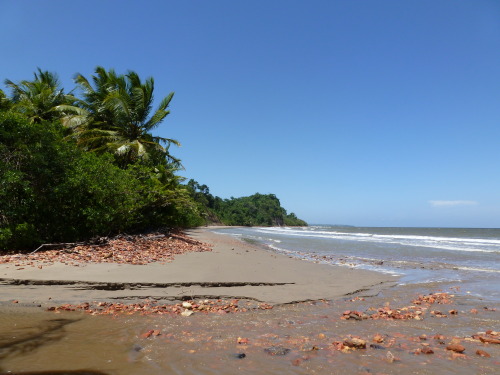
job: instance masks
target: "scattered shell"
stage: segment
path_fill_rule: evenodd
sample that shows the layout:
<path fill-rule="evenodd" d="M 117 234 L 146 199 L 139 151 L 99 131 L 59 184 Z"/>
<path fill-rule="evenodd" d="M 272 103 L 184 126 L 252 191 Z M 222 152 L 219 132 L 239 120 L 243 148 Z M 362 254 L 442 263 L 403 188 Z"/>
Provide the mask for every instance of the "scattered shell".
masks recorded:
<path fill-rule="evenodd" d="M 388 351 L 386 355 L 386 357 L 389 363 L 393 363 L 396 359 L 394 355 L 389 351 Z"/>

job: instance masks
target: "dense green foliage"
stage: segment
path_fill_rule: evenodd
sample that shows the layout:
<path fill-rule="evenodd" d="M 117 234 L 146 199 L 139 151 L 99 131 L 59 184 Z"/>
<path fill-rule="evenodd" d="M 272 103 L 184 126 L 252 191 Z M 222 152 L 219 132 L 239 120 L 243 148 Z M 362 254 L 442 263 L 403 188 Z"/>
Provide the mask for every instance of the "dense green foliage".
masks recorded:
<path fill-rule="evenodd" d="M 189 180 L 188 186 L 192 196 L 200 206 L 200 211 L 205 213 L 205 218 L 208 222 L 228 225 L 251 226 L 305 226 L 308 224 L 302 220 L 298 219 L 294 213 L 287 214 L 287 211 L 282 207 L 278 198 L 273 194 L 269 194 L 265 195 L 257 193 L 251 196 L 245 197 L 225 199 L 211 195 L 207 186 L 198 184 L 195 180 Z"/>
<path fill-rule="evenodd" d="M 123 232 L 134 232 L 165 227 L 189 227 L 212 223 L 222 223 L 230 225 L 307 225 L 293 214 L 288 215 L 274 195 L 256 194 L 250 197 L 223 199 L 211 195 L 206 185 L 200 185 L 191 179 L 186 186 L 178 173 L 181 162 L 169 153 L 169 146 L 178 142 L 172 139 L 155 136 L 150 132 L 158 127 L 169 113 L 167 109 L 173 96 L 173 92 L 162 100 L 156 110 L 152 112 L 154 82 L 151 77 L 142 82 L 137 74 L 129 71 L 126 75 L 118 75 L 112 70 L 107 71 L 98 66 L 91 82 L 79 74 L 74 79 L 83 93 L 81 98 L 64 93 L 55 74 L 38 69 L 33 80 L 16 83 L 6 80 L 10 95 L 0 89 L 0 250 L 31 249 L 42 243 L 78 241 Z"/>
<path fill-rule="evenodd" d="M 199 216 L 193 203 L 186 190 L 179 184 L 166 184 L 161 181 L 162 173 L 146 165 L 135 165 L 122 169 L 115 165 L 112 155 L 85 152 L 72 143 L 63 141 L 65 130 L 57 123 L 31 123 L 20 115 L 0 113 L 0 248 L 27 248 L 45 242 L 82 240 L 97 235 L 105 235 L 118 232 L 143 230 L 159 224 L 181 226 L 199 223 Z"/>
<path fill-rule="evenodd" d="M 251 196 L 227 199 L 222 202 L 217 212 L 222 222 L 228 225 L 263 226 L 303 226 L 307 225 L 304 221 L 300 220 L 292 213 L 288 215 L 285 209 L 281 207 L 279 199 L 275 195 L 271 194 L 264 195 L 257 193 Z"/>

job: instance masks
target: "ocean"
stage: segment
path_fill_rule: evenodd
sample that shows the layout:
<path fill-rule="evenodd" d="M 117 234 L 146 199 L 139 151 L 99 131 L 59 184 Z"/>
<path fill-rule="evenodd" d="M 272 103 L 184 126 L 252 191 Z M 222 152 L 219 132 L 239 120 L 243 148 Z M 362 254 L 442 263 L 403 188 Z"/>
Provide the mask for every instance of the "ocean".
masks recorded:
<path fill-rule="evenodd" d="M 257 243 L 271 250 L 308 260 L 328 264 L 367 269 L 398 275 L 400 284 L 439 283 L 455 283 L 468 293 L 475 295 L 486 300 L 500 301 L 500 229 L 452 228 L 409 228 L 401 227 L 391 228 L 334 226 L 328 225 L 314 225 L 307 227 L 245 227 L 219 229 L 215 231 L 238 237 L 243 240 Z"/>

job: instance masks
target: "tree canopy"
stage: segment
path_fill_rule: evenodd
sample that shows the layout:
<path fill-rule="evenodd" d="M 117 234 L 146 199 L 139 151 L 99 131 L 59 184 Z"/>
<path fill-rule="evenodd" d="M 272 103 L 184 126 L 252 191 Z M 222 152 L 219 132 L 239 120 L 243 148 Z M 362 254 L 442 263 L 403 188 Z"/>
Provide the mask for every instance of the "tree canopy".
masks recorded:
<path fill-rule="evenodd" d="M 209 188 L 205 185 L 201 185 L 196 181 L 191 179 L 187 185 L 193 198 L 200 205 L 200 211 L 205 213 L 205 219 L 211 223 L 218 223 L 227 225 L 250 226 L 307 226 L 306 222 L 297 218 L 294 213 L 288 214 L 286 210 L 282 207 L 278 198 L 273 194 L 261 194 L 257 193 L 251 196 L 245 197 L 225 199 L 210 194 Z"/>
<path fill-rule="evenodd" d="M 5 85 L 11 89 L 11 97 L 10 99 L 12 107 L 15 111 L 23 114 L 28 118 L 30 122 L 39 123 L 46 121 L 52 121 L 62 117 L 57 108 L 59 105 L 68 104 L 71 100 L 71 96 L 64 94 L 64 90 L 61 87 L 57 74 L 42 70 L 38 67 L 38 72 L 34 72 L 34 80 L 24 80 L 18 83 L 15 83 L 8 79 L 5 80 Z M 0 93 L 0 102 L 2 98 L 3 93 Z"/>
<path fill-rule="evenodd" d="M 136 72 L 130 71 L 124 75 L 119 75 L 113 70 L 106 71 L 103 67 L 97 66 L 91 81 L 79 73 L 75 77 L 75 81 L 83 93 L 83 98 L 76 101 L 74 106 L 62 106 L 58 108 L 70 112 L 64 119 L 64 123 L 74 130 L 74 136 L 78 144 L 88 150 L 100 152 L 112 152 L 117 158 L 120 165 L 126 166 L 140 160 L 146 160 L 152 157 L 156 157 L 156 162 L 161 159 L 179 166 L 181 162 L 169 153 L 170 144 L 181 146 L 177 140 L 153 135 L 151 131 L 159 126 L 170 112 L 168 108 L 173 97 L 173 92 L 161 100 L 157 109 L 152 113 L 154 85 L 154 80 L 150 76 L 143 83 Z"/>
<path fill-rule="evenodd" d="M 248 197 L 224 199 L 211 195 L 209 187 L 192 180 L 184 184 L 185 179 L 178 174 L 181 164 L 169 151 L 170 144 L 179 145 L 178 141 L 153 134 L 169 114 L 169 106 L 174 94 L 168 94 L 153 111 L 154 79 L 148 78 L 143 82 L 137 73 L 129 70 L 124 76 L 98 66 L 90 80 L 79 74 L 74 77 L 81 96 L 75 94 L 76 88 L 67 94 L 61 86 L 56 74 L 38 69 L 33 79 L 15 83 L 7 79 L 5 83 L 9 91 L 0 90 L 0 250 L 31 249 L 42 243 L 78 241 L 123 232 L 135 232 L 167 227 L 189 227 L 212 223 L 223 223 L 229 225 L 307 225 L 293 214 L 287 214 L 276 196 L 257 194 Z"/>

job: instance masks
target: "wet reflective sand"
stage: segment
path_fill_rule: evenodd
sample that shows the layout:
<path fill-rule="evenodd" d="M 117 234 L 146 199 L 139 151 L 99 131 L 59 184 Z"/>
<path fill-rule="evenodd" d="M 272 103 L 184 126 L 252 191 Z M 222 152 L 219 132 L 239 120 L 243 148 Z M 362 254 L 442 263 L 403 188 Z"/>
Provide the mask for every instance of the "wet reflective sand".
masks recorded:
<path fill-rule="evenodd" d="M 448 285 L 436 284 L 393 288 L 371 298 L 349 298 L 336 301 L 303 303 L 235 314 L 208 314 L 196 313 L 188 317 L 176 315 L 139 315 L 93 316 L 78 312 L 58 313 L 4 303 L 0 308 L 0 373 L 49 373 L 98 374 L 226 374 L 382 374 L 496 374 L 500 369 L 500 344 L 484 344 L 471 336 L 477 333 L 500 329 L 500 307 L 471 297 L 464 291 L 450 290 Z M 372 307 L 400 307 L 411 305 L 412 299 L 420 294 L 435 292 L 440 288 L 455 295 L 451 304 L 431 306 L 433 310 L 440 310 L 448 316 L 444 319 L 427 313 L 423 320 L 341 320 L 344 310 L 368 311 Z M 367 340 L 367 349 L 339 351 L 335 345 L 352 335 Z M 445 348 L 457 336 L 466 350 L 461 355 Z M 423 354 L 420 349 L 426 346 L 432 349 L 433 354 Z M 476 355 L 478 349 L 490 354 L 489 358 Z M 457 314 L 446 314 L 451 310 L 456 310 Z M 147 335 L 153 329 L 157 333 Z"/>

